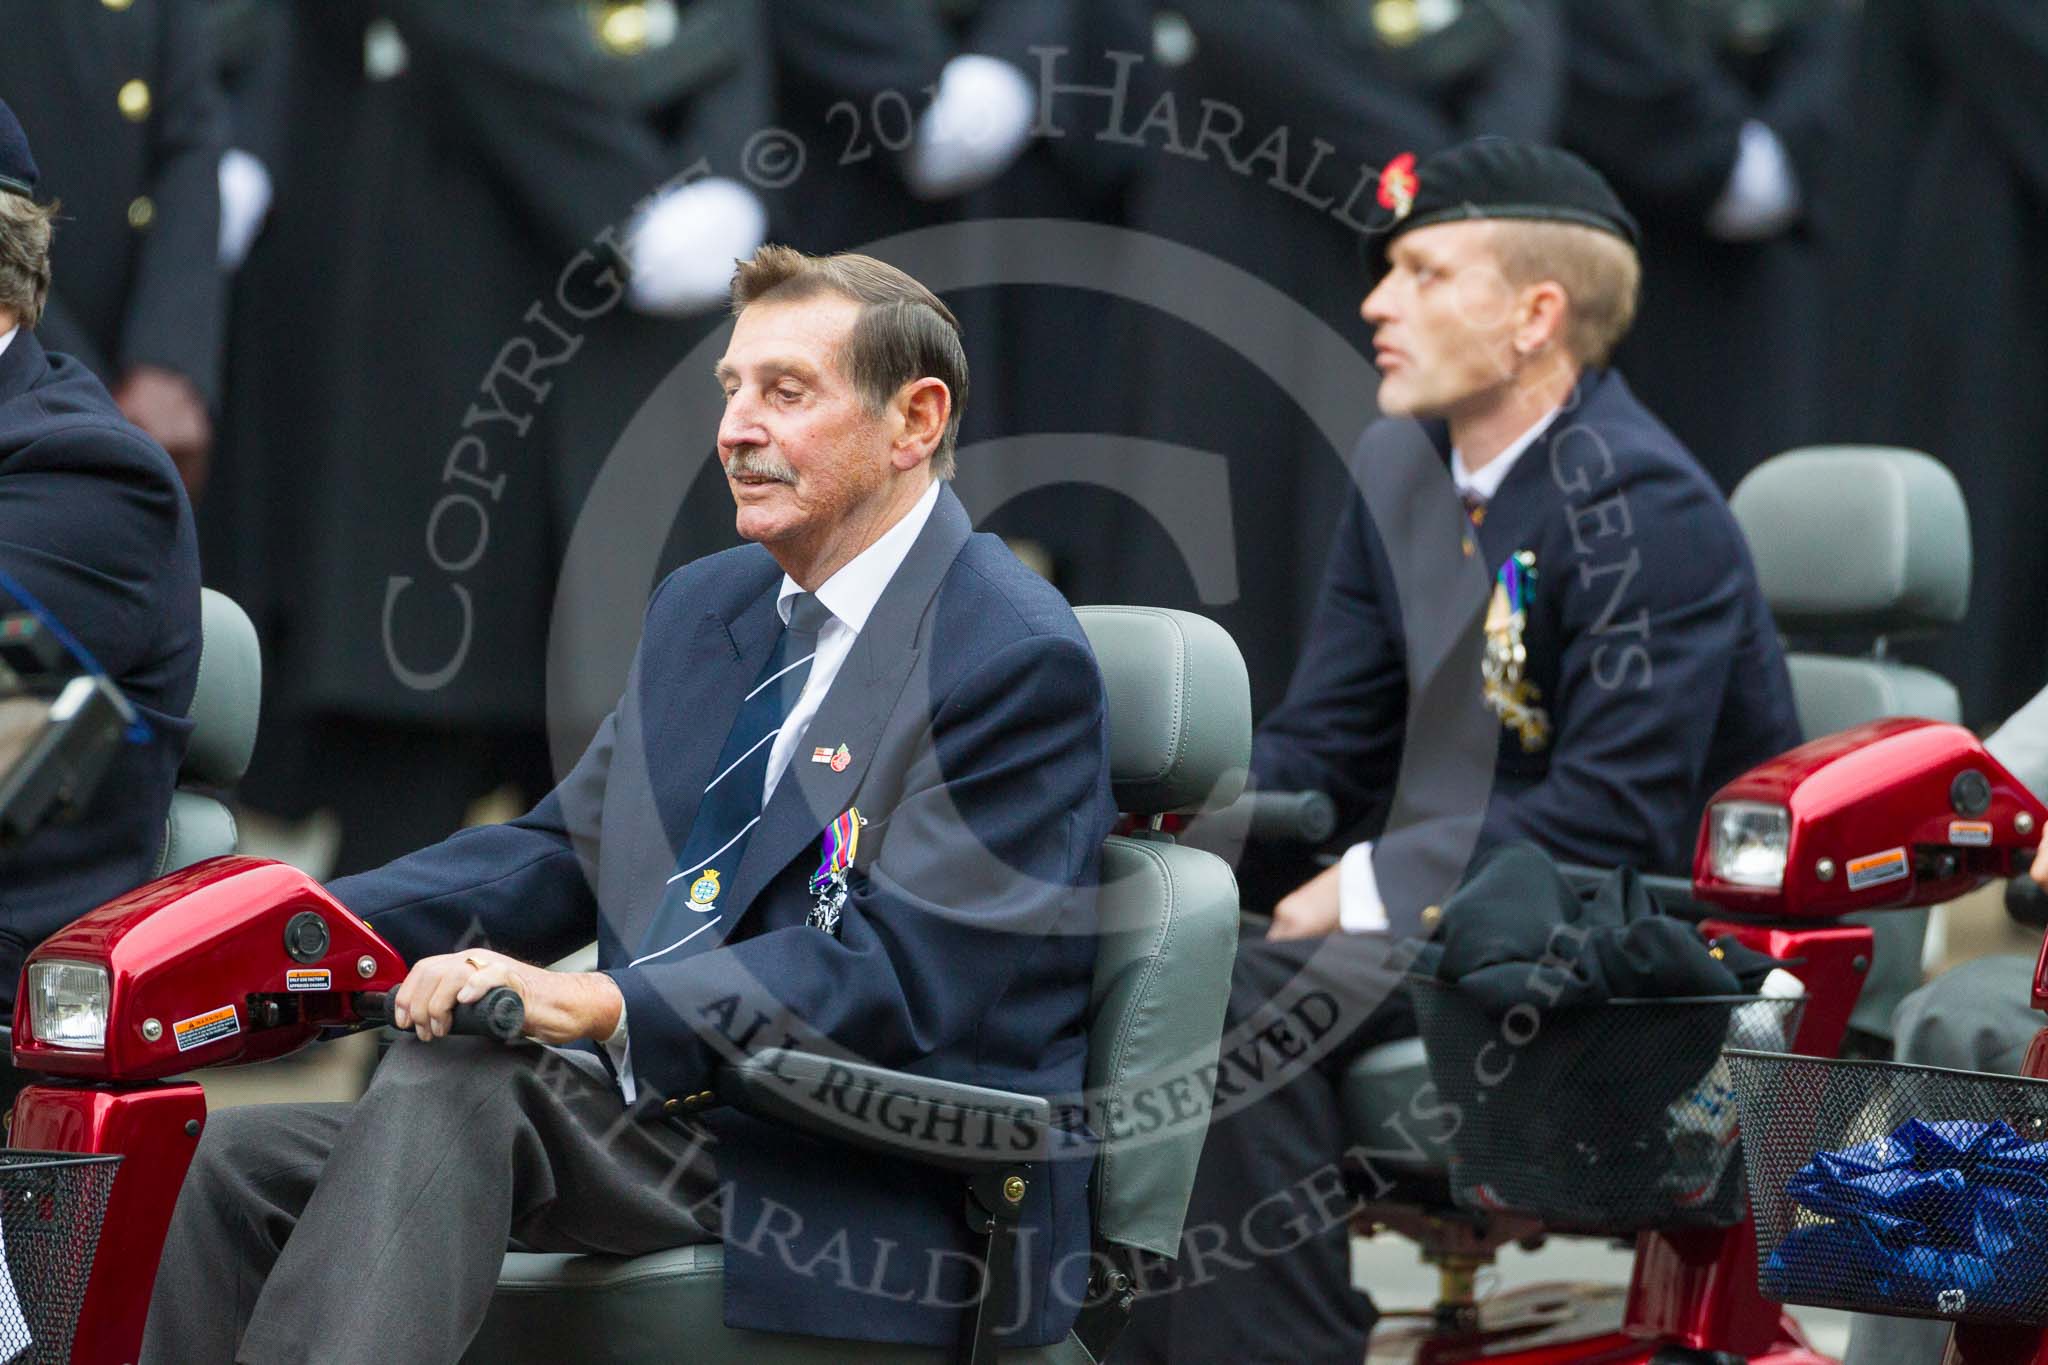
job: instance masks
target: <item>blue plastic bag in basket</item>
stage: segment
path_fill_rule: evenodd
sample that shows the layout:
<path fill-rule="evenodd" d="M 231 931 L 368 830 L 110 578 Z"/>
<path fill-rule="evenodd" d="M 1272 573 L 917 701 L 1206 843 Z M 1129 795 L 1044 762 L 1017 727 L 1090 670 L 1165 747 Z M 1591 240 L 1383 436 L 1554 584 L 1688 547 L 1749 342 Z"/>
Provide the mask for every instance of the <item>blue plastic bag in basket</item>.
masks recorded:
<path fill-rule="evenodd" d="M 2006 1123 L 1911 1120 L 1889 1135 L 1839 1151 L 1819 1152 L 1791 1178 L 1786 1191 L 1795 1204 L 1795 1226 L 1771 1253 L 1760 1275 L 1765 1292 L 1779 1299 L 1859 1302 L 1948 1315 L 1998 1315 L 2019 1310 L 2036 1297 L 2048 1264 L 2048 1142 L 2028 1142 Z"/>

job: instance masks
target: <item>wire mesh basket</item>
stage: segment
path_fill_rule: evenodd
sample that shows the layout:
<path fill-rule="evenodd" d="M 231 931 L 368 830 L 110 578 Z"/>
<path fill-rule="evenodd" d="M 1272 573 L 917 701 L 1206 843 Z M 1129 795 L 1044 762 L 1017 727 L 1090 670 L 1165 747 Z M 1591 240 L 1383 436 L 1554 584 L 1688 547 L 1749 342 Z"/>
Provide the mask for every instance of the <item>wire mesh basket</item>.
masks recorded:
<path fill-rule="evenodd" d="M 1745 1135 L 1745 1159 L 1754 1200 L 1760 1286 L 1765 1296 L 1783 1302 L 1913 1317 L 2028 1325 L 2048 1324 L 2048 1082 L 1903 1064 L 1731 1051 L 1729 1058 Z"/>
<path fill-rule="evenodd" d="M 1453 1199 L 1466 1208 L 1531 1215 L 1555 1231 L 1624 1237 L 1650 1227 L 1734 1225 L 1746 1212 L 1734 1097 L 1722 1053 L 1724 1044 L 1783 1047 L 1794 1033 L 1803 1000 L 1745 996 L 1609 1001 L 1599 1005 L 1548 1013 L 1523 1005 L 1497 1021 L 1453 985 L 1416 978 L 1411 993 L 1438 1098 L 1457 1109 L 1449 1170 Z"/>
<path fill-rule="evenodd" d="M 68 1361 L 120 1156 L 0 1149 L 0 1365 L 62 1365 Z"/>

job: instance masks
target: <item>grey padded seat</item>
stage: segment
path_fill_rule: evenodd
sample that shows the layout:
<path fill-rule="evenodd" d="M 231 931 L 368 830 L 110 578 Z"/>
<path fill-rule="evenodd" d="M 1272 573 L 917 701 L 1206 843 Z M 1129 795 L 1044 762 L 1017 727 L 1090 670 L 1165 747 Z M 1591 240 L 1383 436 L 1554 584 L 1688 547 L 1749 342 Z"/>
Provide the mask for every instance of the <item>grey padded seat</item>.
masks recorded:
<path fill-rule="evenodd" d="M 1105 843 L 1099 908 L 1102 930 L 1092 990 L 1088 1082 L 1094 1101 L 1129 1113 L 1131 1096 L 1215 1062 L 1237 938 L 1238 896 L 1230 866 L 1210 854 L 1155 838 L 1112 837 Z M 956 1352 L 741 1331 L 722 1324 L 722 1249 L 710 1244 L 630 1258 L 508 1252 L 492 1306 L 466 1362 L 561 1362 L 823 1365 L 830 1361 L 942 1365 Z M 1100 663 L 1107 690 L 1113 791 L 1120 811 L 1141 816 L 1220 807 L 1241 794 L 1250 753 L 1250 701 L 1244 663 L 1232 639 L 1214 623 L 1193 614 L 1142 607 L 1093 607 L 1076 612 Z M 1162 1256 L 1176 1254 L 1206 1124 L 1206 1116 L 1168 1133 L 1108 1132 L 1090 1185 L 1097 1241 Z M 1050 1347 L 1003 1351 L 1016 1365 L 1086 1365 L 1094 1359 L 1076 1336 Z"/>
<path fill-rule="evenodd" d="M 241 608 L 230 597 L 211 589 L 202 589 L 202 650 L 194 696 L 187 713 L 194 725 L 169 811 L 155 875 L 159 876 L 235 850 L 238 831 L 231 811 L 211 795 L 188 788 L 227 789 L 238 783 L 246 771 L 256 738 L 261 699 L 261 656 L 254 628 Z"/>
<path fill-rule="evenodd" d="M 1888 447 L 1832 446 L 1790 450 L 1758 465 L 1730 498 L 1779 630 L 1791 638 L 1894 639 L 1937 630 L 1960 621 L 1967 602 L 1971 559 L 1967 511 L 1951 473 L 1926 454 Z M 1959 701 L 1954 686 L 1930 671 L 1880 658 L 1792 651 L 1787 657 L 1802 733 L 1812 739 L 1892 714 L 1958 721 Z M 1447 1146 L 1419 1129 L 1408 1112 L 1409 1099 L 1429 1080 L 1421 1041 L 1408 1039 L 1367 1050 L 1346 1073 L 1339 1097 L 1352 1140 L 1374 1143 L 1374 1167 L 1398 1176 L 1441 1176 L 1446 1170 Z M 1926 910 L 1854 917 L 1872 928 L 1877 940 L 1872 969 L 1851 1023 L 1888 1038 L 1892 1010 L 1919 983 Z M 1377 1155 L 1406 1145 L 1402 1133 L 1412 1136 L 1424 1155 Z"/>

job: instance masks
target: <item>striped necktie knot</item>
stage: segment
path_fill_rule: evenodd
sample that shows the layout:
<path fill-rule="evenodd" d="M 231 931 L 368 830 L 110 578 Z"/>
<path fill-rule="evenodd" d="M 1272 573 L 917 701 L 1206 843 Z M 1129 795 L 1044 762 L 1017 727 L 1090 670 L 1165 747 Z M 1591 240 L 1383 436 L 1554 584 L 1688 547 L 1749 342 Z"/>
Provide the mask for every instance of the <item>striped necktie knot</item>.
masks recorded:
<path fill-rule="evenodd" d="M 814 640 L 825 625 L 834 619 L 833 615 L 813 593 L 801 592 L 790 599 L 790 609 L 786 628 L 791 635 L 806 637 Z"/>

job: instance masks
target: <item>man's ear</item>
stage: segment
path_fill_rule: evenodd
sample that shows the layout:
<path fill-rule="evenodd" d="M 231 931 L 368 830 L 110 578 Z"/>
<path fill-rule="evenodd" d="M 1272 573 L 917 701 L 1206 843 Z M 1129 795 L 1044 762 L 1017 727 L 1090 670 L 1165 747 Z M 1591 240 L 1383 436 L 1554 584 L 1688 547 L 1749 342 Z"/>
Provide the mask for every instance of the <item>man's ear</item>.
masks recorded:
<path fill-rule="evenodd" d="M 1514 337 L 1516 352 L 1523 356 L 1534 356 L 1563 341 L 1570 308 L 1569 298 L 1560 284 L 1547 280 L 1530 287 L 1525 291 Z"/>
<path fill-rule="evenodd" d="M 938 378 L 929 376 L 906 383 L 893 401 L 897 432 L 892 445 L 892 464 L 899 470 L 907 470 L 930 458 L 942 439 L 952 412 L 952 398 L 947 385 Z"/>

